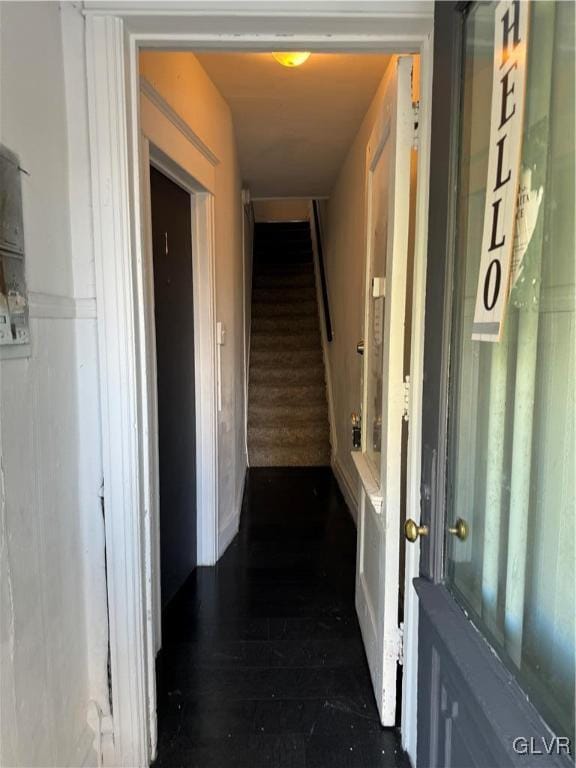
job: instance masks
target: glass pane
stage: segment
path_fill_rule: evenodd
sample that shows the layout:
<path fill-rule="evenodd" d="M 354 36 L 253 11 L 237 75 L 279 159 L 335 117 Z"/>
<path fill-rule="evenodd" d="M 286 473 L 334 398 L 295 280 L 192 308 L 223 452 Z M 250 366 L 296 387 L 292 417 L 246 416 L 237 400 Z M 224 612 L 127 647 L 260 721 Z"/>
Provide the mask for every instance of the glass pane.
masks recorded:
<path fill-rule="evenodd" d="M 447 583 L 490 640 L 556 733 L 574 737 L 575 611 L 574 493 L 575 441 L 575 306 L 574 11 L 573 3 L 532 2 L 521 174 L 537 212 L 535 227 L 518 276 L 511 289 L 502 340 L 498 344 L 470 340 L 480 260 L 488 156 L 495 4 L 477 4 L 466 19 L 457 226 L 456 274 L 449 419 L 448 520 L 464 519 L 469 527 L 466 540 L 447 534 Z"/>
<path fill-rule="evenodd" d="M 370 336 L 366 341 L 367 367 L 367 414 L 366 453 L 372 465 L 376 478 L 380 479 L 382 403 L 383 349 L 385 306 L 385 299 L 382 293 L 381 283 L 374 283 L 374 278 L 385 278 L 388 229 L 388 190 L 389 168 L 389 149 L 386 143 L 370 174 L 371 214 L 372 229 L 370 234 L 371 240 L 370 284 L 369 321 Z"/>

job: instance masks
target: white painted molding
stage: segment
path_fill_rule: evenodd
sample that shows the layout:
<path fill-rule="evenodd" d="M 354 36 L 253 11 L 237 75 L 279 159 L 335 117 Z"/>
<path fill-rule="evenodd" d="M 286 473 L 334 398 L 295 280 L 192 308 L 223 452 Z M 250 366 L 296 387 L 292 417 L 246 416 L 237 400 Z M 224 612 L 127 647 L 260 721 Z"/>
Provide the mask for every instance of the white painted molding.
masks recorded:
<path fill-rule="evenodd" d="M 337 456 L 333 456 L 332 461 L 332 468 L 339 487 L 343 495 L 355 525 L 358 526 L 358 520 L 359 502 L 357 489 L 358 481 L 356 481 L 356 490 L 353 482 L 345 468 Z"/>
<path fill-rule="evenodd" d="M 155 147 L 144 140 L 146 156 L 151 164 L 188 191 L 191 196 L 191 220 L 193 271 L 193 296 L 195 340 L 195 386 L 197 475 L 197 565 L 213 565 L 218 559 L 218 451 L 217 405 L 218 375 L 216 331 L 214 200 L 213 195 L 208 192 L 169 156 L 169 147 Z M 152 273 L 150 204 L 148 191 L 143 191 L 146 247 L 145 272 Z M 149 319 L 149 342 L 151 349 L 148 358 L 149 375 L 154 381 L 152 397 L 156 398 L 155 369 L 156 361 L 153 339 L 153 315 Z M 154 427 L 150 432 L 150 439 L 157 443 L 157 417 L 154 413 Z M 153 309 L 153 286 L 148 290 L 148 313 Z M 152 540 L 160 535 L 152 533 Z"/>
<path fill-rule="evenodd" d="M 148 512 L 141 494 L 140 422 L 138 376 L 140 349 L 136 334 L 131 222 L 129 140 L 127 118 L 125 38 L 123 20 L 107 16 L 92 16 L 86 20 L 86 44 L 90 142 L 98 324 L 104 491 L 112 692 L 114 723 L 115 763 L 120 766 L 145 766 L 149 764 L 148 700 L 146 686 L 146 630 L 142 523 Z"/>
<path fill-rule="evenodd" d="M 29 292 L 29 314 L 30 318 L 39 319 L 95 319 L 97 315 L 95 298 L 77 298 L 38 292 Z"/>
<path fill-rule="evenodd" d="M 218 543 L 219 547 L 218 554 L 219 559 L 225 552 L 237 534 L 239 529 L 243 501 L 248 471 L 246 467 L 242 481 L 239 486 L 235 501 L 235 507 L 232 513 L 222 525 L 219 532 L 219 539 Z"/>
<path fill-rule="evenodd" d="M 222 527 L 219 532 L 219 546 L 218 557 L 220 558 L 225 552 L 237 534 L 239 529 L 239 515 L 233 514 L 224 522 Z"/>
<path fill-rule="evenodd" d="M 180 131 L 183 135 L 213 166 L 217 166 L 220 162 L 218 158 L 199 136 L 194 132 L 190 126 L 171 106 L 164 98 L 145 77 L 140 75 L 140 90 L 169 121 L 175 127 Z"/>
<path fill-rule="evenodd" d="M 197 517 L 198 565 L 214 565 L 219 557 L 218 495 L 218 370 L 216 332 L 214 197 L 208 193 L 192 195 L 193 242 L 196 246 L 193 250 L 194 299 L 195 357 L 197 475 Z"/>
<path fill-rule="evenodd" d="M 227 16 L 231 13 L 246 15 L 274 16 L 279 14 L 300 17 L 310 15 L 344 16 L 348 14 L 359 16 L 368 14 L 372 17 L 401 16 L 407 17 L 422 16 L 433 17 L 433 0 L 414 0 L 407 5 L 406 0 L 336 0 L 274 0 L 268 3 L 261 0 L 155 0 L 89 0 L 85 0 L 84 7 L 88 12 L 103 11 L 125 15 L 146 13 L 167 15 L 180 14 L 203 14 L 214 12 Z"/>

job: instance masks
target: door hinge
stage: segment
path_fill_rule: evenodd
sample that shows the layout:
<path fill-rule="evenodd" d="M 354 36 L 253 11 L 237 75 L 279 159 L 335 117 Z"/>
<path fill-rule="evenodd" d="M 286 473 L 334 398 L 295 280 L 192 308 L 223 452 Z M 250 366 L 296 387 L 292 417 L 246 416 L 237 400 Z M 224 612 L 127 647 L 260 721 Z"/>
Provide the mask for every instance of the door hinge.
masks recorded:
<path fill-rule="evenodd" d="M 419 102 L 412 102 L 413 120 L 413 129 L 412 144 L 412 148 L 417 150 L 419 147 L 419 121 L 420 123 L 419 114 L 420 109 L 419 106 Z"/>
<path fill-rule="evenodd" d="M 410 375 L 405 375 L 402 385 L 403 387 L 403 417 L 404 421 L 409 421 L 410 394 Z"/>
<path fill-rule="evenodd" d="M 404 663 L 404 625 L 402 621 L 398 628 L 398 663 L 403 666 Z"/>

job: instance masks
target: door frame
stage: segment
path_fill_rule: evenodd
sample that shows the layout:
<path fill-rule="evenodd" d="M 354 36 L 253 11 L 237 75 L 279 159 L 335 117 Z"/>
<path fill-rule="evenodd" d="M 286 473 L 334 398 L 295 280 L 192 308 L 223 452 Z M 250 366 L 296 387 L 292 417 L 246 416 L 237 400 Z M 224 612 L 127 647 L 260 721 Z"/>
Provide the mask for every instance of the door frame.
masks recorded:
<path fill-rule="evenodd" d="M 154 667 L 156 635 L 152 596 L 151 518 L 155 492 L 147 447 L 150 436 L 150 363 L 146 347 L 145 251 L 138 53 L 140 47 L 265 51 L 293 49 L 332 52 L 418 53 L 421 58 L 421 99 L 412 334 L 410 412 L 412 434 L 408 449 L 407 514 L 419 520 L 420 492 L 420 439 L 427 234 L 433 14 L 431 2 L 415 2 L 408 13 L 403 3 L 341 2 L 263 2 L 209 3 L 192 0 L 181 4 L 87 1 L 85 5 L 88 108 L 98 320 L 103 464 L 115 763 L 119 765 L 148 765 L 156 750 L 156 697 Z M 418 605 L 412 582 L 419 569 L 418 547 L 406 553 L 404 680 L 402 700 L 402 744 L 416 762 L 416 703 L 417 699 Z M 213 464 L 212 492 L 217 499 L 217 471 Z M 216 366 L 215 342 L 208 353 Z M 209 328 L 215 335 L 215 315 Z M 216 386 L 209 395 L 217 401 Z"/>
<path fill-rule="evenodd" d="M 170 156 L 170 146 L 158 147 L 143 132 L 140 147 L 141 175 L 141 200 L 143 220 L 142 243 L 143 314 L 146 327 L 143 342 L 146 352 L 146 370 L 148 417 L 147 423 L 148 473 L 150 508 L 146 553 L 151 560 L 145 569 L 148 582 L 147 600 L 152 616 L 152 647 L 157 654 L 161 646 L 160 519 L 157 390 L 157 365 L 155 331 L 150 166 L 154 167 L 190 195 L 192 259 L 192 285 L 194 328 L 196 447 L 197 562 L 201 565 L 216 563 L 219 543 L 217 468 L 218 464 L 217 417 L 218 366 L 216 358 L 214 252 L 213 194 Z"/>

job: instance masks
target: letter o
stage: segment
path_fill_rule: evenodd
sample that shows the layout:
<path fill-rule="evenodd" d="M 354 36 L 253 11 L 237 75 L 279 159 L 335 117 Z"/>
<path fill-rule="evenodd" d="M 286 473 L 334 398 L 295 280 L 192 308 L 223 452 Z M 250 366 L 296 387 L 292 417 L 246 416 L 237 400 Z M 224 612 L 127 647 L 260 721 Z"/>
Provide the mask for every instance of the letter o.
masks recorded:
<path fill-rule="evenodd" d="M 499 259 L 495 258 L 490 263 L 486 272 L 484 283 L 483 300 L 484 306 L 487 311 L 491 311 L 495 305 L 498 299 L 500 290 L 502 269 Z M 495 272 L 493 289 L 491 289 L 493 271 Z M 490 293 L 492 294 L 490 299 Z"/>

